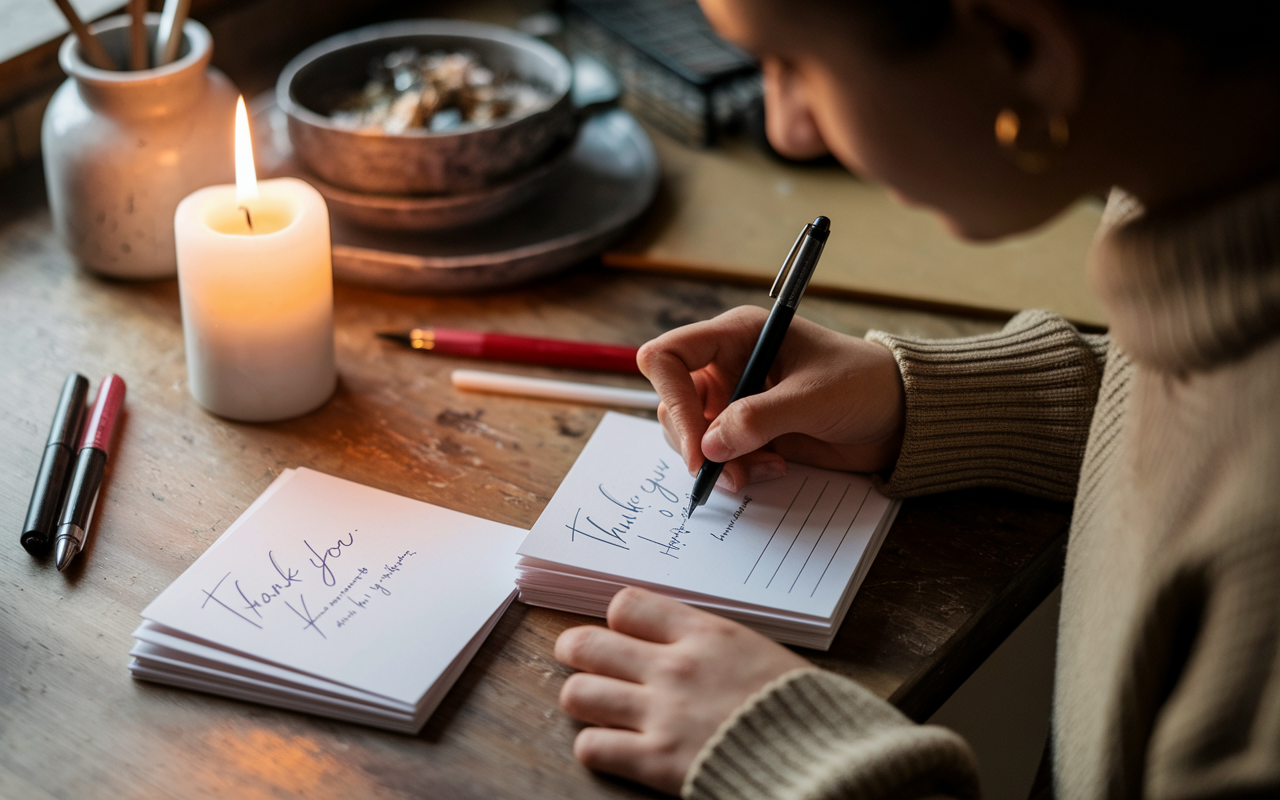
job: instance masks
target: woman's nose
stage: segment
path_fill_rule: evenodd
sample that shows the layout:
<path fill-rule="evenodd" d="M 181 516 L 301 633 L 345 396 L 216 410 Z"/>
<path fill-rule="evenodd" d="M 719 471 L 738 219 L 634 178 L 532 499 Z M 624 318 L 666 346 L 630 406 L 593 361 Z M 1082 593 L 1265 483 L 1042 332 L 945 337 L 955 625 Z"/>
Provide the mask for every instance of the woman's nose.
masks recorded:
<path fill-rule="evenodd" d="M 766 59 L 763 65 L 766 112 L 766 133 L 773 148 L 784 156 L 798 160 L 808 160 L 825 155 L 828 151 L 812 115 L 802 80 L 792 67 L 773 59 Z"/>

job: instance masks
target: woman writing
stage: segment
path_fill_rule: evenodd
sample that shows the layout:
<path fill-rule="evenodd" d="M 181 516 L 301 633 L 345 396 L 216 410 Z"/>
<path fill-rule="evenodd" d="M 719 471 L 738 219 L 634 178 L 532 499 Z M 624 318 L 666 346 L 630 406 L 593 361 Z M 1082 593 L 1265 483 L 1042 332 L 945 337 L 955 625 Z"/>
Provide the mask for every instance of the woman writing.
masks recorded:
<path fill-rule="evenodd" d="M 1022 312 L 997 334 L 932 342 L 875 332 L 859 340 L 795 320 L 764 392 L 725 407 L 766 313 L 744 308 L 666 334 L 642 348 L 639 363 L 664 399 L 659 418 L 692 472 L 707 458 L 727 463 L 721 480 L 731 489 L 784 474 L 786 460 L 881 474 L 885 493 L 901 497 L 985 484 L 1075 501 L 1063 590 L 1052 736 L 1054 785 L 1060 798 L 1280 796 L 1280 269 L 1280 3 L 1245 0 L 702 0 L 717 31 L 759 56 L 765 73 L 768 134 L 776 149 L 799 158 L 829 151 L 848 167 L 887 185 L 905 202 L 931 209 L 960 238 L 990 240 L 1036 228 L 1086 194 L 1111 193 L 1087 270 L 1112 322 L 1108 336 L 1085 335 L 1047 312 Z M 575 669 L 560 695 L 565 711 L 585 722 L 574 751 L 587 766 L 692 798 L 978 796 L 975 766 L 963 739 L 944 729 L 913 724 L 872 693 L 733 623 L 643 591 L 623 590 L 610 605 L 609 627 L 571 628 L 557 641 L 556 656 Z"/>

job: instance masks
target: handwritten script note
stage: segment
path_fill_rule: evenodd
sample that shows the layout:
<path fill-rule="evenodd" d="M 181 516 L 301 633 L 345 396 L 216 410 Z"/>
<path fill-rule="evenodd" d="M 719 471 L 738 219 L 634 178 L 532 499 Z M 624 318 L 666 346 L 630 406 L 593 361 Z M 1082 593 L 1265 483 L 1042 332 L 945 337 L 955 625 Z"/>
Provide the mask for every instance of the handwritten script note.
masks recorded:
<path fill-rule="evenodd" d="M 514 553 L 523 531 L 300 468 L 279 479 L 228 532 L 142 612 L 145 619 L 239 653 L 412 705 L 416 703 L 512 594 Z"/>
<path fill-rule="evenodd" d="M 675 593 L 825 620 L 835 617 L 856 570 L 894 506 L 864 476 L 791 464 L 786 478 L 754 484 L 736 495 L 717 488 L 707 504 L 686 517 L 693 482 L 678 455 L 668 447 L 657 422 L 611 413 L 605 417 L 519 551 L 524 566 L 556 569 L 614 582 L 673 589 Z"/>

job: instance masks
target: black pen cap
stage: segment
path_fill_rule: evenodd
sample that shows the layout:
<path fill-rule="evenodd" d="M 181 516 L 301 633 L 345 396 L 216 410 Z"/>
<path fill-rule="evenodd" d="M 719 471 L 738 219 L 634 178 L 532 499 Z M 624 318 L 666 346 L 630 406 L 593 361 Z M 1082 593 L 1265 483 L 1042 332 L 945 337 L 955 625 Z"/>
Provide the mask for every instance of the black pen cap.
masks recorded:
<path fill-rule="evenodd" d="M 83 375 L 74 372 L 66 378 L 37 476 L 20 541 L 23 546 L 34 555 L 41 555 L 48 549 L 66 494 L 77 442 L 85 411 L 85 403 L 89 382 Z"/>

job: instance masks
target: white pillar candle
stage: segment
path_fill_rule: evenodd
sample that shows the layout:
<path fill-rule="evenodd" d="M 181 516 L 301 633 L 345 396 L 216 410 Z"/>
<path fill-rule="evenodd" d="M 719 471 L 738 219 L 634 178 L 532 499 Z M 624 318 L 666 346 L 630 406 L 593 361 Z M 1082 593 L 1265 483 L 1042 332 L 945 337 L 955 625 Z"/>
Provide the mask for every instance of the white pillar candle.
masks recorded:
<path fill-rule="evenodd" d="M 334 353 L 332 274 L 328 212 L 321 194 L 301 180 L 286 178 L 255 182 L 251 160 L 246 173 L 256 186 L 246 186 L 240 130 L 237 124 L 237 185 L 210 186 L 192 193 L 179 204 L 174 217 L 178 274 L 190 391 L 199 404 L 212 413 L 235 420 L 261 422 L 292 418 L 320 407 L 337 386 Z"/>

